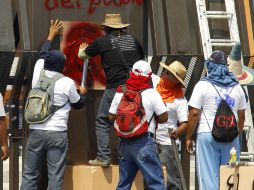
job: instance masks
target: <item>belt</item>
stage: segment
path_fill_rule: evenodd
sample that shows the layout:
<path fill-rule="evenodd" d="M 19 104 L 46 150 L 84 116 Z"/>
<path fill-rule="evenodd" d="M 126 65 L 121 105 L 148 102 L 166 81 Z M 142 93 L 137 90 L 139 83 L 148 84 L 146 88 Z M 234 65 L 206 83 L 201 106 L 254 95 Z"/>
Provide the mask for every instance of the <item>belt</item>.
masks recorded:
<path fill-rule="evenodd" d="M 148 132 L 146 133 L 141 135 L 128 138 L 121 138 L 122 140 L 133 141 L 131 140 L 136 140 L 143 137 L 147 136 L 153 138 L 154 138 L 154 134 L 152 132 Z"/>

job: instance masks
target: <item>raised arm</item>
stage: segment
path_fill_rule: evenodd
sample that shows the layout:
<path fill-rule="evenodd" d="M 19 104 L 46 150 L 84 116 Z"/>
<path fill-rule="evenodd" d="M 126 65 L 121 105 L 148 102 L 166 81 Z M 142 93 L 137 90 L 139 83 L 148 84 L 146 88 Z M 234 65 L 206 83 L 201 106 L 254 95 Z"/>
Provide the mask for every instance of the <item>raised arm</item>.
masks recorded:
<path fill-rule="evenodd" d="M 59 35 L 62 28 L 62 21 L 59 21 L 58 18 L 55 22 L 52 20 L 51 19 L 51 23 L 48 36 L 47 39 L 42 46 L 40 51 L 39 54 L 39 59 L 41 59 L 45 58 L 46 55 L 48 51 L 50 51 L 52 43 L 52 42 L 57 35 Z"/>

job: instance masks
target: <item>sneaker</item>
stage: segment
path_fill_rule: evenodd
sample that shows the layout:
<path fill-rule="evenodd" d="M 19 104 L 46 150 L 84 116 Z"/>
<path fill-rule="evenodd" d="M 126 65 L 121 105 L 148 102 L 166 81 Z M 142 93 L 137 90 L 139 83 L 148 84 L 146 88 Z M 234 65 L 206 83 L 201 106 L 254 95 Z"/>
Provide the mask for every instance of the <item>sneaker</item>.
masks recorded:
<path fill-rule="evenodd" d="M 102 161 L 97 158 L 93 160 L 89 160 L 88 162 L 90 165 L 97 166 L 105 167 L 109 167 L 110 163 L 106 161 Z"/>

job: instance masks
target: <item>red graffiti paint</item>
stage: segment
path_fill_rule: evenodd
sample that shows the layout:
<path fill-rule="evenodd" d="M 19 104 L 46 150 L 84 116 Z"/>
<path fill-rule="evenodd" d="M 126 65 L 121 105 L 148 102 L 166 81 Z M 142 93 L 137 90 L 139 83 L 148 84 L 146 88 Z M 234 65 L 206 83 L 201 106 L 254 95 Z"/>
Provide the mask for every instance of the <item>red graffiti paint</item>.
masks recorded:
<path fill-rule="evenodd" d="M 65 54 L 67 58 L 65 65 L 64 72 L 65 75 L 73 79 L 76 83 L 80 84 L 81 83 L 83 67 L 83 61 L 77 57 L 78 53 L 79 45 L 84 42 L 91 44 L 95 39 L 103 34 L 102 30 L 96 25 L 90 23 L 84 22 L 69 22 L 67 31 L 64 35 L 63 40 L 63 45 L 61 48 Z M 89 64 L 87 80 L 87 86 L 90 88 L 100 89 L 105 87 L 106 83 L 106 78 L 101 64 L 101 60 L 100 56 L 98 56 L 89 59 Z"/>
<path fill-rule="evenodd" d="M 98 6 L 102 5 L 106 6 L 113 5 L 117 7 L 124 5 L 131 4 L 135 4 L 139 5 L 143 4 L 143 1 L 145 0 L 89 0 L 89 3 L 88 14 L 93 14 Z"/>
<path fill-rule="evenodd" d="M 89 1 L 88 6 L 88 14 L 93 14 L 98 6 L 105 6 L 105 7 L 113 5 L 114 6 L 119 7 L 125 5 L 131 4 L 135 4 L 139 5 L 143 4 L 144 0 L 86 0 Z M 52 11 L 60 7 L 70 9 L 81 8 L 81 5 L 80 0 L 45 0 L 44 2 L 46 10 Z"/>
<path fill-rule="evenodd" d="M 80 2 L 80 0 L 45 0 L 45 5 L 46 9 L 51 11 L 59 7 L 60 5 L 63 8 L 68 8 L 72 9 L 75 8 L 79 8 L 81 7 Z"/>

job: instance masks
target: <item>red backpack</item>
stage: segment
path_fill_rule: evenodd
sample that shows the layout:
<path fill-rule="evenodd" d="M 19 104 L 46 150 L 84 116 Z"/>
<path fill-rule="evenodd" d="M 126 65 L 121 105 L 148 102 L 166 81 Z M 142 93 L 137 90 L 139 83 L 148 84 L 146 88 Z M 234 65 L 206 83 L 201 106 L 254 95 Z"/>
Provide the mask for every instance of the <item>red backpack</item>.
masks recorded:
<path fill-rule="evenodd" d="M 121 86 L 123 93 L 124 93 L 118 107 L 116 116 L 115 125 L 114 125 L 117 136 L 124 138 L 130 138 L 136 136 L 138 136 L 146 133 L 148 129 L 148 127 L 153 117 L 151 119 L 148 123 L 144 108 L 142 104 L 142 99 L 141 94 L 144 90 L 140 91 L 136 91 L 128 90 L 126 86 L 124 85 L 122 86 Z"/>

